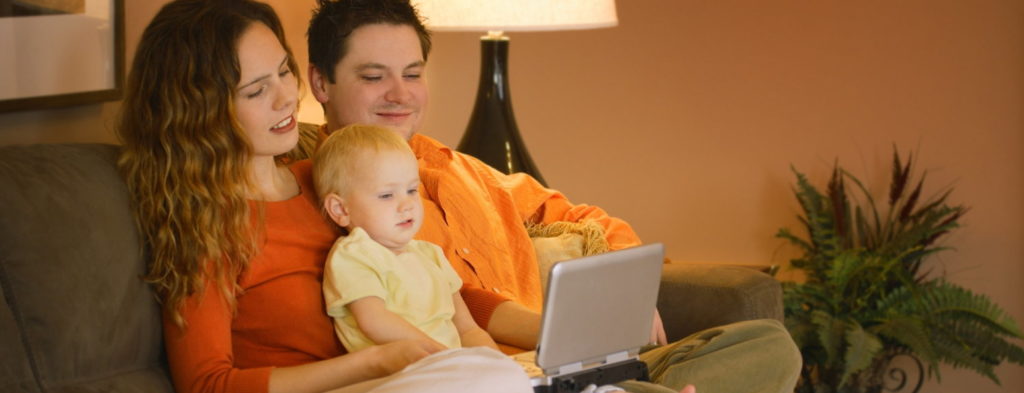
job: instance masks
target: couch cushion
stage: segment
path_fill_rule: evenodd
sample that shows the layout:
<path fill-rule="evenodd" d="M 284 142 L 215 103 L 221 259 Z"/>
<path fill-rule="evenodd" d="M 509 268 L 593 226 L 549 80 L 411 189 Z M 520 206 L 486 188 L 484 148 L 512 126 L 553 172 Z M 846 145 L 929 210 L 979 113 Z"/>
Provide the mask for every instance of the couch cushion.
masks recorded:
<path fill-rule="evenodd" d="M 25 350 L 25 344 L 15 322 L 13 314 L 3 294 L 3 282 L 0 280 L 0 348 L 3 348 L 3 354 L 0 358 L 0 392 L 39 392 L 37 385 L 31 370 Z"/>
<path fill-rule="evenodd" d="M 742 321 L 760 319 L 773 319 L 783 322 L 782 292 L 780 283 L 770 276 L 751 268 L 711 264 L 694 264 L 674 262 L 664 265 L 659 293 L 658 306 L 670 342 L 676 341 L 698 331 Z"/>
<path fill-rule="evenodd" d="M 5 302 L 18 329 L 23 351 L 41 391 L 123 391 L 118 385 L 136 391 L 171 391 L 163 365 L 159 308 L 152 293 L 140 278 L 144 271 L 144 264 L 125 186 L 115 168 L 117 149 L 114 145 L 69 144 L 0 147 L 0 277 Z M 6 344 L 11 338 L 6 328 L 1 339 Z M 18 371 L 1 362 L 5 373 Z M 0 326 L 9 324 L 0 312 Z"/>

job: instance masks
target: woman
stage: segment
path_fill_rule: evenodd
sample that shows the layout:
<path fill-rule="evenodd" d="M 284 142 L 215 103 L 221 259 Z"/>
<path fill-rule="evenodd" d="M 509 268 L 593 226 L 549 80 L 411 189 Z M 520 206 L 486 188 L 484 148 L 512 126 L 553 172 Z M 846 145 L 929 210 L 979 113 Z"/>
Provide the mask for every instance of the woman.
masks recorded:
<path fill-rule="evenodd" d="M 245 0 L 228 1 L 180 0 L 165 5 L 143 33 L 131 70 L 118 130 L 124 148 L 118 164 L 132 195 L 137 221 L 150 252 L 149 280 L 163 300 L 165 341 L 173 381 L 178 392 L 321 392 L 389 375 L 416 364 L 391 378 L 358 385 L 360 391 L 380 385 L 376 391 L 425 391 L 424 380 L 434 389 L 472 391 L 491 390 L 496 386 L 512 386 L 512 392 L 530 389 L 520 368 L 495 352 L 446 353 L 425 358 L 441 349 L 426 341 L 406 340 L 347 354 L 337 341 L 321 295 L 322 268 L 327 251 L 339 234 L 317 210 L 308 161 L 285 166 L 279 158 L 295 148 L 298 140 L 296 113 L 299 85 L 296 65 L 275 12 L 266 4 Z"/>

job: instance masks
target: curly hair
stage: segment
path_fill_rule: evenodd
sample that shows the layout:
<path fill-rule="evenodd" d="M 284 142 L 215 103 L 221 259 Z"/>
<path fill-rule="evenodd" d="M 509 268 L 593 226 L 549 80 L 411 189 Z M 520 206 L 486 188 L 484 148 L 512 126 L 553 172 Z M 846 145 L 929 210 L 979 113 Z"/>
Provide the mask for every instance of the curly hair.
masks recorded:
<path fill-rule="evenodd" d="M 239 39 L 250 26 L 259 22 L 272 30 L 287 53 L 289 69 L 297 73 L 298 68 L 284 38 L 283 28 L 274 10 L 269 5 L 249 0 L 178 0 L 164 5 L 144 31 L 133 61 L 117 126 L 117 134 L 122 144 L 118 167 L 129 188 L 136 220 L 146 246 L 149 267 L 145 279 L 153 286 L 163 302 L 165 309 L 179 326 L 186 325 L 179 311 L 186 297 L 202 291 L 206 282 L 216 285 L 233 310 L 237 291 L 237 279 L 258 249 L 262 218 L 258 208 L 254 214 L 247 196 L 253 187 L 248 167 L 252 154 L 251 144 L 237 120 L 233 103 L 240 78 L 240 67 L 237 56 Z"/>
<path fill-rule="evenodd" d="M 309 63 L 325 76 L 329 82 L 336 83 L 333 70 L 348 52 L 348 39 L 354 30 L 365 25 L 374 24 L 407 25 L 415 30 L 419 39 L 424 60 L 427 60 L 431 47 L 431 37 L 413 6 L 408 0 L 317 0 L 318 6 L 314 11 L 307 32 Z"/>

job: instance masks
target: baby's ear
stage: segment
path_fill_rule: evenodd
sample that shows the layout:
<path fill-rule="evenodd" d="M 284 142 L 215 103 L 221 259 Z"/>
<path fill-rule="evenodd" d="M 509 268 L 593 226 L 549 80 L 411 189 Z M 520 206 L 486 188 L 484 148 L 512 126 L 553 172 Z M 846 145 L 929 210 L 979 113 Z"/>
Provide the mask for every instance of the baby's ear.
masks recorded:
<path fill-rule="evenodd" d="M 347 227 L 350 223 L 350 219 L 344 199 L 334 193 L 329 193 L 323 199 L 323 209 L 332 220 L 341 227 Z"/>

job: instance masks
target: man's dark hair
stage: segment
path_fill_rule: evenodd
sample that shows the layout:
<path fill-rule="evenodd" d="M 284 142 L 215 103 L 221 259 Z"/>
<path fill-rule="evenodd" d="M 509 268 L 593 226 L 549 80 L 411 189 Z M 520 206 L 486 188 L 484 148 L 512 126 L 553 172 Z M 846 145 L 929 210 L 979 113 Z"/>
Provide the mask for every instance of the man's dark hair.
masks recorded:
<path fill-rule="evenodd" d="M 375 24 L 408 25 L 416 31 L 419 39 L 424 61 L 427 59 L 431 46 L 431 38 L 409 0 L 318 0 L 318 7 L 313 13 L 307 32 L 309 61 L 329 82 L 334 83 L 334 68 L 348 52 L 348 40 L 353 31 L 365 25 Z"/>

